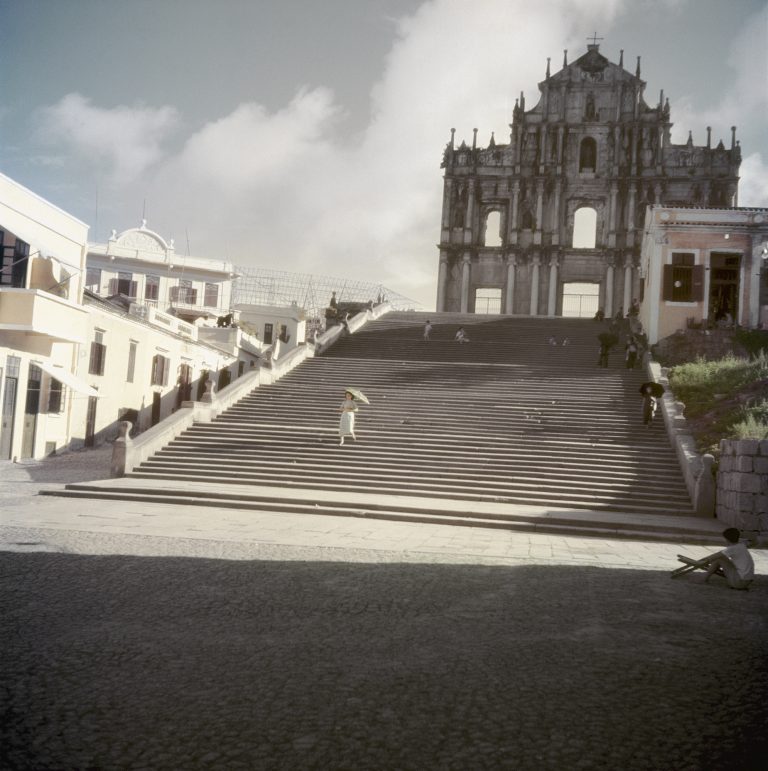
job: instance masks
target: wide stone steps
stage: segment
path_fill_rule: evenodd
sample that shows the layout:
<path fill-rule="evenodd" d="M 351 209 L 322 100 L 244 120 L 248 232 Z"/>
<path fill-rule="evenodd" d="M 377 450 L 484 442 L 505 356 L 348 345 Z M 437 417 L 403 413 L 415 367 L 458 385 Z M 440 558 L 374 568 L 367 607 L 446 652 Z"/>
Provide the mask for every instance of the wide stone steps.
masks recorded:
<path fill-rule="evenodd" d="M 642 426 L 639 386 L 646 376 L 641 370 L 626 370 L 619 355 L 607 370 L 596 366 L 599 333 L 609 327 L 592 321 L 406 313 L 391 314 L 340 341 L 320 357 L 310 359 L 272 385 L 259 387 L 210 423 L 195 425 L 127 476 L 116 491 L 108 483 L 68 486 L 67 494 L 174 501 L 196 499 L 205 505 L 234 505 L 261 510 L 353 514 L 357 516 L 417 517 L 463 524 L 489 522 L 499 526 L 520 527 L 520 506 L 561 510 L 689 517 L 692 509 L 677 461 L 660 420 L 650 427 Z M 359 442 L 338 446 L 338 409 L 346 387 L 361 388 L 372 402 L 359 408 L 356 430 Z M 460 346 L 452 337 L 461 324 L 473 342 Z M 432 341 L 422 341 L 424 319 L 433 321 Z M 549 338 L 568 339 L 569 345 L 548 345 Z M 407 511 L 406 500 L 419 499 L 414 511 Z"/>
<path fill-rule="evenodd" d="M 59 492 L 46 491 L 42 494 L 63 495 L 67 497 L 206 507 L 221 509 L 233 508 L 274 513 L 347 516 L 408 522 L 471 526 L 553 534 L 604 537 L 619 537 L 652 540 L 699 542 L 716 542 L 718 537 L 700 526 L 700 520 L 683 516 L 672 518 L 651 513 L 641 517 L 624 513 L 591 511 L 587 520 L 576 510 L 534 505 L 516 506 L 504 503 L 484 501 L 438 500 L 413 496 L 357 493 L 353 495 L 324 491 L 271 487 L 261 487 L 256 490 L 215 483 L 189 482 L 182 488 L 171 488 L 156 480 L 119 479 L 106 483 L 76 483 Z"/>

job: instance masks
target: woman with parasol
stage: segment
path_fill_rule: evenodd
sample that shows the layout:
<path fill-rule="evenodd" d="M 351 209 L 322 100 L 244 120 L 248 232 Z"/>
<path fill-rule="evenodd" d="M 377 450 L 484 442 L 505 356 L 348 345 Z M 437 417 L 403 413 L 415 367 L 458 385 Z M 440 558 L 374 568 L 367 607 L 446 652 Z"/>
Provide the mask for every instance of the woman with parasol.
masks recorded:
<path fill-rule="evenodd" d="M 339 427 L 340 445 L 344 445 L 344 440 L 346 436 L 351 436 L 354 441 L 357 441 L 354 430 L 355 426 L 355 414 L 357 410 L 357 402 L 368 404 L 369 402 L 363 393 L 357 389 L 347 388 L 344 394 L 344 400 L 341 404 L 339 411 L 341 412 Z"/>
<path fill-rule="evenodd" d="M 643 408 L 642 412 L 643 418 L 643 423 L 649 427 L 657 409 L 657 399 L 661 398 L 665 391 L 664 387 L 659 383 L 650 381 L 644 383 L 640 386 L 639 391 L 643 398 Z"/>

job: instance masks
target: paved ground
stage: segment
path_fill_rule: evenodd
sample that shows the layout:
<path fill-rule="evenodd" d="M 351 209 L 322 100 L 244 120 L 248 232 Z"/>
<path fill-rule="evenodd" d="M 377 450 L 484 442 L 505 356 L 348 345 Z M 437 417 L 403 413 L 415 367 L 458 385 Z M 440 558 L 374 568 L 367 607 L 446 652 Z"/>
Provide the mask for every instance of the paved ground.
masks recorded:
<path fill-rule="evenodd" d="M 750 592 L 731 591 L 722 582 L 701 585 L 701 574 L 670 580 L 676 553 L 706 554 L 705 546 L 551 536 L 428 525 L 130 504 L 130 510 L 115 510 L 97 502 L 32 496 L 52 478 L 63 481 L 98 477 L 109 463 L 105 451 L 71 454 L 46 464 L 0 464 L 3 513 L 0 529 L 0 701 L 0 769 L 667 769 L 757 769 L 768 748 L 768 554 L 755 551 L 758 576 Z"/>

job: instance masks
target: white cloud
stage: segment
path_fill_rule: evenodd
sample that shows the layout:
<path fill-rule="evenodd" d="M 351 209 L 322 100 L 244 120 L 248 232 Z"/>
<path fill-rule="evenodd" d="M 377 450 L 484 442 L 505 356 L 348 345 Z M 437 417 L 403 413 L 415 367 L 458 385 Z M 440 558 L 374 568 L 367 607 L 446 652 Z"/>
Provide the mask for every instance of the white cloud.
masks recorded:
<path fill-rule="evenodd" d="M 570 62 L 584 52 L 584 30 L 606 30 L 628 0 L 544 0 L 534 5 L 528 0 L 486 0 L 471 7 L 465 0 L 431 0 L 398 23 L 398 36 L 387 58 L 384 72 L 372 91 L 372 117 L 366 129 L 352 141 L 339 128 L 344 109 L 327 88 L 301 89 L 284 108 L 272 111 L 252 101 L 189 134 L 179 152 L 163 154 L 164 144 L 180 121 L 172 107 L 99 109 L 79 95 L 70 95 L 46 112 L 49 135 L 83 155 L 94 154 L 126 183 L 108 205 L 133 213 L 146 197 L 150 226 L 183 244 L 188 231 L 193 254 L 282 269 L 330 274 L 380 282 L 429 306 L 434 303 L 442 190 L 441 156 L 452 126 L 457 129 L 457 141 L 472 141 L 472 128 L 479 128 L 478 142 L 484 146 L 494 130 L 497 142 L 507 142 L 514 100 L 524 88 L 528 110 L 539 100 L 536 84 L 544 78 L 547 56 L 552 56 L 552 73 L 560 69 L 563 48 L 568 48 Z M 713 111 L 732 122 L 736 101 L 752 115 L 761 104 L 760 90 L 745 78 L 733 95 Z M 760 156 L 751 156 L 743 161 L 742 201 L 766 192 L 757 175 L 765 173 Z M 675 104 L 675 123 L 694 126 L 709 125 L 707 120 Z M 132 221 L 106 224 L 120 229 L 134 225 Z M 675 6 L 675 0 L 659 0 L 658 5 Z"/>
<path fill-rule="evenodd" d="M 40 110 L 37 133 L 44 142 L 64 147 L 90 165 L 97 167 L 119 184 L 133 181 L 146 171 L 163 156 L 161 145 L 178 123 L 177 111 L 171 107 L 156 108 L 119 106 L 109 109 L 92 105 L 90 100 L 77 93 L 70 93 L 54 105 Z"/>
<path fill-rule="evenodd" d="M 768 207 L 768 166 L 764 161 L 760 153 L 753 153 L 742 160 L 740 172 L 741 176 L 739 187 L 739 206 L 746 207 Z"/>

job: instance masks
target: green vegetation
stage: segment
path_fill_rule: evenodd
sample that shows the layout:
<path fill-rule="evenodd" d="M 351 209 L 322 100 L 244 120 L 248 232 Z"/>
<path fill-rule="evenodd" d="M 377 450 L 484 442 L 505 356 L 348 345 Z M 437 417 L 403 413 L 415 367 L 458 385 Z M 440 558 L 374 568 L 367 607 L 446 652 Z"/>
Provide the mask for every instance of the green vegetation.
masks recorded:
<path fill-rule="evenodd" d="M 676 397 L 686 405 L 685 415 L 702 451 L 716 452 L 720 438 L 757 439 L 768 439 L 768 352 L 758 344 L 759 353 L 751 358 L 741 358 L 730 355 L 718 360 L 710 361 L 703 358 L 674 367 L 669 375 L 670 385 Z M 760 343 L 756 337 L 746 343 Z M 756 333 L 739 333 L 745 337 Z M 738 340 L 741 344 L 747 347 L 743 340 Z"/>
<path fill-rule="evenodd" d="M 740 329 L 734 332 L 733 339 L 751 356 L 758 356 L 762 353 L 768 353 L 768 331 L 758 330 L 746 330 Z"/>

